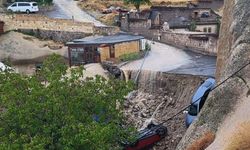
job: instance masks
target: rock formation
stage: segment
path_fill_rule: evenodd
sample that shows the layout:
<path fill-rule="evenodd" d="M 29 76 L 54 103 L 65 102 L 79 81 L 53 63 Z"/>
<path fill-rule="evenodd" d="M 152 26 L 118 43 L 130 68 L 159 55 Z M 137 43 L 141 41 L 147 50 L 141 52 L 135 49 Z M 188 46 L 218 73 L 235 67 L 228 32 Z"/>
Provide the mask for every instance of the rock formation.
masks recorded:
<path fill-rule="evenodd" d="M 201 139 L 205 137 L 208 132 L 216 135 L 215 140 L 204 142 L 202 144 L 212 143 L 207 149 L 245 149 L 241 146 L 250 146 L 242 143 L 250 143 L 249 135 L 247 134 L 243 137 L 239 137 L 240 141 L 237 141 L 237 138 L 231 138 L 235 135 L 241 132 L 236 130 L 242 127 L 250 126 L 250 111 L 248 111 L 250 104 L 250 65 L 249 65 L 211 93 L 197 121 L 187 130 L 186 134 L 178 145 L 177 150 L 188 149 L 192 144 L 194 145 Z M 250 62 L 250 14 L 249 9 L 250 5 L 249 0 L 225 0 L 221 30 L 220 31 L 220 35 L 218 51 L 216 78 L 218 84 L 219 83 L 238 70 L 242 66 Z M 201 144 L 199 149 L 205 149 Z M 231 143 L 237 143 L 230 146 Z M 231 119 L 235 117 L 235 121 Z"/>

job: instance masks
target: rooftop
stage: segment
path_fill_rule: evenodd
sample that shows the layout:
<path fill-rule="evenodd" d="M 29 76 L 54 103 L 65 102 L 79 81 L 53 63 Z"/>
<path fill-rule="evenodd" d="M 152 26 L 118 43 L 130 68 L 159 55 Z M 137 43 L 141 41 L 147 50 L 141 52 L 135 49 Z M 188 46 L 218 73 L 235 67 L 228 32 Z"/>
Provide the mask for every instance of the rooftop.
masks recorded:
<path fill-rule="evenodd" d="M 116 34 L 118 35 L 106 36 L 97 36 L 85 37 L 87 38 L 73 40 L 72 42 L 68 42 L 67 45 L 81 44 L 88 45 L 95 45 L 108 44 L 112 44 L 125 42 L 134 41 L 142 39 L 144 39 L 144 37 L 140 36 L 125 34 Z"/>

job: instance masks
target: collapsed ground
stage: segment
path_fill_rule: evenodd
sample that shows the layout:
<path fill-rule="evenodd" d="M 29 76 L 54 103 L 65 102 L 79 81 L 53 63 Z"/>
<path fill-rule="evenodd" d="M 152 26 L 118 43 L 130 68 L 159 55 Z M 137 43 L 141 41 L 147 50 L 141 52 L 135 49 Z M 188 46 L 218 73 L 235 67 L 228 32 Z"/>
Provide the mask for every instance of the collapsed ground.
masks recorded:
<path fill-rule="evenodd" d="M 142 71 L 139 80 L 139 89 L 133 92 L 130 96 L 125 102 L 125 110 L 124 112 L 129 124 L 134 124 L 138 130 L 146 126 L 146 122 L 152 117 L 152 120 L 157 123 L 161 123 L 169 118 L 189 104 L 192 96 L 196 89 L 200 84 L 206 77 L 202 76 L 182 75 L 171 74 L 156 72 L 146 71 Z M 158 143 L 154 147 L 154 149 L 161 150 L 171 150 L 175 149 L 177 145 L 186 131 L 185 122 L 185 114 L 181 114 L 164 124 L 168 129 L 168 135 Z M 130 76 L 132 80 L 137 72 L 137 71 L 133 71 Z M 151 116 L 154 114 L 155 112 L 155 116 Z M 157 107 L 159 108 L 157 111 Z"/>

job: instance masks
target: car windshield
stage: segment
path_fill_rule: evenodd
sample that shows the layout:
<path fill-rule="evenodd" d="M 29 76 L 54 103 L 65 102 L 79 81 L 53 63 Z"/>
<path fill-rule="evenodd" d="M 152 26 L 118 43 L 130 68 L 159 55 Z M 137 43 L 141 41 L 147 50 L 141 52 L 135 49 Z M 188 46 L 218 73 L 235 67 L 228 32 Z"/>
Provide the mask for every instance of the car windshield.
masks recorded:
<path fill-rule="evenodd" d="M 18 5 L 15 3 L 10 6 L 12 7 L 16 7 Z"/>
<path fill-rule="evenodd" d="M 196 116 L 198 114 L 197 109 L 197 105 L 192 104 L 189 108 L 188 113 L 188 114 L 192 116 Z"/>

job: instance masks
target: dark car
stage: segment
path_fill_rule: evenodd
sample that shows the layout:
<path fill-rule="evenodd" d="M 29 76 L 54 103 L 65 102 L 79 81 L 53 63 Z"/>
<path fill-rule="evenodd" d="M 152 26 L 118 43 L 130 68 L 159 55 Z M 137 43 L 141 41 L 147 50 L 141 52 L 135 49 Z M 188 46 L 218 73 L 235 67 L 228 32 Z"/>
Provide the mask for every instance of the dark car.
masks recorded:
<path fill-rule="evenodd" d="M 209 93 L 211 90 L 215 85 L 215 79 L 213 78 L 208 78 L 206 81 L 201 84 L 195 93 L 192 98 L 191 105 L 189 107 L 188 111 L 185 113 L 187 113 L 185 123 L 186 123 L 186 127 L 189 127 L 192 122 L 196 119 L 198 114 L 202 108 L 207 98 Z"/>
<path fill-rule="evenodd" d="M 124 150 L 143 150 L 147 149 L 151 147 L 157 142 L 159 141 L 167 135 L 167 127 L 166 127 L 162 125 L 158 125 L 150 124 L 147 128 L 140 131 L 139 131 L 137 139 L 135 142 L 131 143 L 124 144 Z"/>

